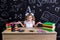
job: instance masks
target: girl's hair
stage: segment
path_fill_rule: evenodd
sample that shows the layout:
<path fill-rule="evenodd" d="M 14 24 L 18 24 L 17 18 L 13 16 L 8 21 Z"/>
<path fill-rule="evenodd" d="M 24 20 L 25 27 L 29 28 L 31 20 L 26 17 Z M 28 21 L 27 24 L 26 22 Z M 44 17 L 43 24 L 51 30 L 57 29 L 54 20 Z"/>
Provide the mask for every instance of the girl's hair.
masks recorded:
<path fill-rule="evenodd" d="M 25 19 L 26 21 L 28 17 L 31 16 L 32 16 L 32 20 L 36 21 L 35 20 L 34 14 L 33 16 L 30 12 L 26 17 L 25 15 Z"/>

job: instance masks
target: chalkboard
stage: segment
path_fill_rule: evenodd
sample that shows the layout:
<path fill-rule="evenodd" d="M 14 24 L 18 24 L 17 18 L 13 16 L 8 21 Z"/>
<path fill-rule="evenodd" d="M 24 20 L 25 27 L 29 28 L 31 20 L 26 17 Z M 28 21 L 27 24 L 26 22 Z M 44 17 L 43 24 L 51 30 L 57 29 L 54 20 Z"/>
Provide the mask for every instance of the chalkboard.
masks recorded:
<path fill-rule="evenodd" d="M 25 20 L 25 15 L 28 10 L 28 6 L 29 6 L 32 13 L 34 13 L 36 19 L 36 21 L 39 21 L 40 20 L 40 18 L 43 18 L 44 21 L 52 21 L 52 20 L 50 20 L 50 19 L 52 15 L 51 14 L 55 14 L 57 16 L 60 17 L 59 13 L 60 13 L 60 0 L 1 0 L 0 4 L 1 3 L 0 6 L 1 8 L 0 8 L 0 13 L 2 14 L 0 16 L 1 18 L 6 19 L 7 21 L 11 22 L 11 21 L 16 21 L 16 20 L 18 21 L 19 19 L 20 21 L 24 21 Z M 41 16 L 44 15 L 44 18 Z M 47 11 L 47 13 L 45 11 Z M 44 13 L 46 13 L 44 14 Z M 45 14 L 46 14 L 46 15 Z M 7 16 L 6 16 L 7 15 Z M 54 18 L 55 19 L 55 18 Z M 44 19 L 45 19 L 45 20 Z M 54 21 L 55 21 L 55 20 Z"/>
<path fill-rule="evenodd" d="M 56 23 L 60 18 L 58 16 L 47 11 L 44 11 L 44 12 L 40 19 L 43 19 L 43 21 L 47 21 Z"/>

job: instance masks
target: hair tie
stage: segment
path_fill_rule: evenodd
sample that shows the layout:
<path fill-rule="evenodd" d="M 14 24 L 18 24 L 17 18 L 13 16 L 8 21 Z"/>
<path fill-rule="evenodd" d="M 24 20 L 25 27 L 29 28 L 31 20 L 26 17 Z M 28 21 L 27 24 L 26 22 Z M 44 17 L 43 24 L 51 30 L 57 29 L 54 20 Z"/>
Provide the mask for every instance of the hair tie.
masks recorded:
<path fill-rule="evenodd" d="M 26 16 L 31 13 L 27 13 L 24 15 Z M 34 16 L 34 14 L 32 12 L 31 15 Z"/>
<path fill-rule="evenodd" d="M 26 16 L 30 13 L 26 13 L 25 16 Z"/>
<path fill-rule="evenodd" d="M 34 14 L 32 12 L 31 14 L 34 16 Z"/>

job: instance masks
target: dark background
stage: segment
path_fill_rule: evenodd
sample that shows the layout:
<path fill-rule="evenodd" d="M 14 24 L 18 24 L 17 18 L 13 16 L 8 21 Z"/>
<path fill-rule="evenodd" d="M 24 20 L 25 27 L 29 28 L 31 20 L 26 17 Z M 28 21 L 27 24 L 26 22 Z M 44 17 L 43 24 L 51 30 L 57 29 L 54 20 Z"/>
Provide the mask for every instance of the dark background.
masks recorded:
<path fill-rule="evenodd" d="M 24 21 L 25 20 L 24 16 L 25 17 L 26 12 L 28 12 L 28 7 L 29 5 L 32 12 L 33 13 L 34 13 L 36 20 L 36 22 L 41 21 L 42 22 L 49 21 L 57 23 L 56 24 L 56 30 L 58 34 L 57 35 L 57 39 L 60 39 L 60 32 L 59 34 L 60 30 L 59 32 L 60 26 L 59 28 L 60 24 L 60 20 L 59 22 L 60 18 L 60 0 L 0 0 L 0 32 L 1 32 L 4 30 L 5 30 L 5 26 L 6 22 L 20 21 Z M 1 33 L 0 34 L 1 37 Z"/>

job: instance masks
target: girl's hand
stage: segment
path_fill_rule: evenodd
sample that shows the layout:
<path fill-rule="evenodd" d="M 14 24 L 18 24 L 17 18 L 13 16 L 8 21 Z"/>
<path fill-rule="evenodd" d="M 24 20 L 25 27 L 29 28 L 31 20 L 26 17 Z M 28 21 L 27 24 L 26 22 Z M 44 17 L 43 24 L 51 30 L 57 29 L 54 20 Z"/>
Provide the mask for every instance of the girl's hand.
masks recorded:
<path fill-rule="evenodd" d="M 22 24 L 19 20 L 17 23 L 18 24 Z"/>
<path fill-rule="evenodd" d="M 43 24 L 40 22 L 36 23 L 39 24 Z"/>

